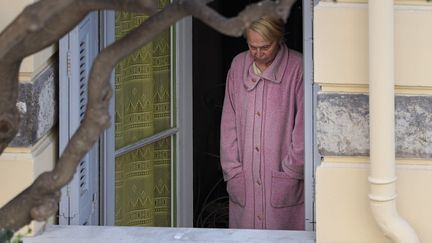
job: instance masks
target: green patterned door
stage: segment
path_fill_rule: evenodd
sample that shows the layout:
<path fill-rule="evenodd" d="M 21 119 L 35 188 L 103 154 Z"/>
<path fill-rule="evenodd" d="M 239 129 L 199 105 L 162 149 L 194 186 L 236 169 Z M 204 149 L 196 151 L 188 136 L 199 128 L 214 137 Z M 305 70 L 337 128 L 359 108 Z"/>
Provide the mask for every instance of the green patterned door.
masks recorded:
<path fill-rule="evenodd" d="M 174 88 L 171 72 L 171 35 L 168 29 L 155 40 L 128 57 L 116 67 L 115 76 L 115 147 L 116 151 L 115 168 L 115 225 L 142 226 L 172 226 L 172 170 L 174 166 L 175 123 L 174 94 Z M 141 15 L 129 13 L 117 12 L 115 16 L 115 31 L 116 39 L 120 38 L 144 21 L 148 17 Z M 161 2 L 161 6 L 167 3 Z"/>

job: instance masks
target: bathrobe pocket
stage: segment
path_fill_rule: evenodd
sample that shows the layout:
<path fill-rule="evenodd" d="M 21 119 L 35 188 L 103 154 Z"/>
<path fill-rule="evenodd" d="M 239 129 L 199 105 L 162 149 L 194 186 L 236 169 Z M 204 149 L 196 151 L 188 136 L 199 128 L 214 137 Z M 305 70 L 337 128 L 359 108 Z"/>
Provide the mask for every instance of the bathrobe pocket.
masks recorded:
<path fill-rule="evenodd" d="M 293 206 L 301 204 L 304 202 L 304 198 L 303 194 L 304 190 L 304 181 L 302 175 L 298 175 L 292 171 L 282 172 L 276 171 L 272 171 L 271 186 L 271 205 L 276 208 L 280 208 Z"/>

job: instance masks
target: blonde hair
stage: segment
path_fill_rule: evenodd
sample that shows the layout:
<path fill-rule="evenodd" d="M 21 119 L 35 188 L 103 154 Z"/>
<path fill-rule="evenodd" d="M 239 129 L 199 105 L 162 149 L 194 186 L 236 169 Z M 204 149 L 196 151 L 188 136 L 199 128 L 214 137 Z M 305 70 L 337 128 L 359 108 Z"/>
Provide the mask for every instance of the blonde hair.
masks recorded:
<path fill-rule="evenodd" d="M 246 28 L 245 35 L 246 36 L 247 31 L 252 31 L 256 32 L 262 36 L 266 41 L 276 41 L 280 43 L 283 42 L 284 36 L 284 23 L 280 18 L 276 18 L 268 16 L 262 16 L 264 17 L 260 17 L 257 21 L 252 22 L 250 26 Z"/>

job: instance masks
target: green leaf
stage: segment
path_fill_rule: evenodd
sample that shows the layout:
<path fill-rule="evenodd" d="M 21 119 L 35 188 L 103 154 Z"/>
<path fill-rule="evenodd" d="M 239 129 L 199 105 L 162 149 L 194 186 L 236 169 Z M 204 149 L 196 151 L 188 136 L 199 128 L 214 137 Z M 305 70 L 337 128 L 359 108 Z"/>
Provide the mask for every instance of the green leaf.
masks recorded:
<path fill-rule="evenodd" d="M 11 238 L 13 237 L 14 233 L 13 231 L 6 229 L 1 228 L 0 231 L 0 243 L 9 243 Z"/>

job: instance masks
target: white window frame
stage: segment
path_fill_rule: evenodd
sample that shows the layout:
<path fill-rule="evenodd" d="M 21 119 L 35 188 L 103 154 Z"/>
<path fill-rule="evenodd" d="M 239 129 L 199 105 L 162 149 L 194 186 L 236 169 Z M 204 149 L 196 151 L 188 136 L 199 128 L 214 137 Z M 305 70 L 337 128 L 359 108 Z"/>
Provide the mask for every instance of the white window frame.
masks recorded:
<path fill-rule="evenodd" d="M 101 183 L 101 189 L 103 201 L 101 217 L 101 222 L 105 225 L 114 225 L 115 203 L 115 158 L 125 153 L 131 149 L 137 148 L 169 136 L 175 135 L 175 168 L 172 167 L 172 178 L 176 180 L 171 180 L 172 193 L 171 198 L 177 201 L 172 201 L 171 221 L 175 227 L 193 227 L 193 143 L 192 130 L 193 124 L 192 109 L 193 105 L 192 94 L 192 20 L 190 16 L 176 23 L 175 30 L 171 28 L 172 43 L 175 41 L 172 51 L 171 56 L 176 58 L 171 61 L 176 73 L 171 72 L 175 81 L 176 101 L 171 103 L 177 105 L 171 109 L 175 110 L 177 120 L 174 128 L 168 129 L 128 146 L 115 151 L 114 123 L 115 105 L 115 96 L 110 100 L 111 127 L 105 131 L 102 137 L 101 150 L 101 155 L 102 165 L 101 172 L 103 176 Z M 114 29 L 115 13 L 112 11 L 104 11 L 102 18 L 104 23 L 101 38 L 103 41 L 102 47 L 107 46 L 114 41 L 115 37 Z M 111 84 L 114 91 L 114 72 L 111 78 Z"/>
<path fill-rule="evenodd" d="M 316 231 L 315 198 L 315 179 L 316 169 L 319 165 L 321 161 L 316 142 L 316 114 L 315 116 L 316 99 L 319 86 L 314 83 L 313 70 L 313 13 L 314 7 L 318 4 L 319 0 L 303 0 L 303 47 L 304 69 L 304 111 L 305 115 L 304 119 L 305 137 L 305 216 L 305 231 Z"/>

